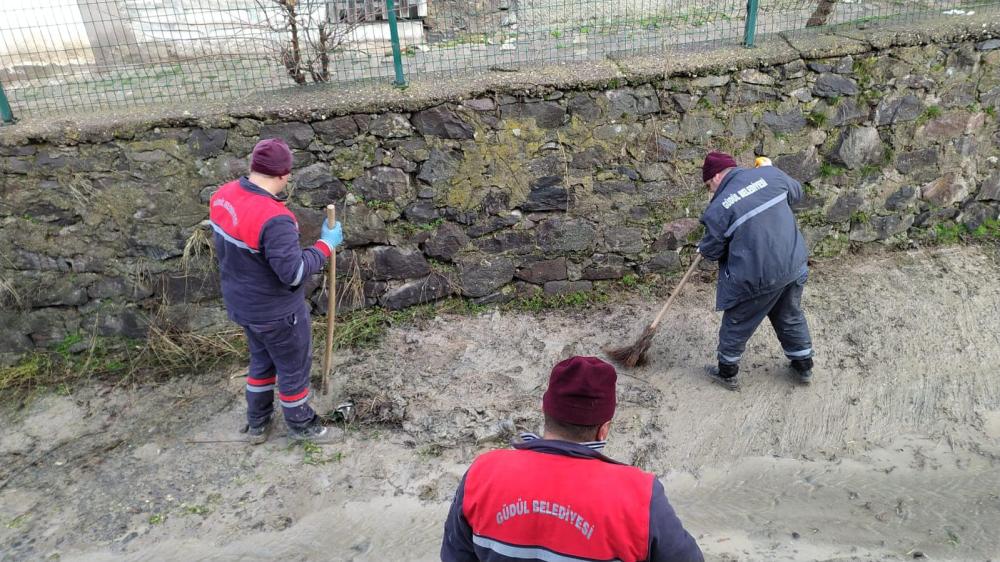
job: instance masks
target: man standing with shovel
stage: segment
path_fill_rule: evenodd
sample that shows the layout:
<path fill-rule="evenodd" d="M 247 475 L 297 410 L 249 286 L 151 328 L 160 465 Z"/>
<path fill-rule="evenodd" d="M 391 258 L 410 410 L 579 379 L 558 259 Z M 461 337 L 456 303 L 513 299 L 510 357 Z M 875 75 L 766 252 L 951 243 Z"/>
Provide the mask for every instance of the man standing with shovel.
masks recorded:
<path fill-rule="evenodd" d="M 729 390 L 738 390 L 739 363 L 748 341 L 765 317 L 769 318 L 786 356 L 800 383 L 807 384 L 811 381 L 813 348 L 806 319 L 801 308 L 802 291 L 807 278 L 807 252 L 790 206 L 803 198 L 800 183 L 766 161 L 754 169 L 740 168 L 731 155 L 713 151 L 706 156 L 703 166 L 703 180 L 713 197 L 701 220 L 707 230 L 697 249 L 705 259 L 719 261 L 716 307 L 724 312 L 719 334 L 718 366 L 710 369 L 709 376 Z"/>
<path fill-rule="evenodd" d="M 294 440 L 317 440 L 328 431 L 309 404 L 312 352 L 309 310 L 304 300 L 303 283 L 313 274 L 321 271 L 334 250 L 344 240 L 340 223 L 323 225 L 320 239 L 312 247 L 300 248 L 298 224 L 293 213 L 286 208 L 284 191 L 291 174 L 292 154 L 285 142 L 278 138 L 259 141 L 253 150 L 249 175 L 223 185 L 210 199 L 210 216 L 220 268 L 223 298 L 230 318 L 244 328 L 251 357 L 246 389 L 248 438 L 253 445 L 265 442 L 272 423 L 274 391 L 276 387 L 290 438 Z"/>

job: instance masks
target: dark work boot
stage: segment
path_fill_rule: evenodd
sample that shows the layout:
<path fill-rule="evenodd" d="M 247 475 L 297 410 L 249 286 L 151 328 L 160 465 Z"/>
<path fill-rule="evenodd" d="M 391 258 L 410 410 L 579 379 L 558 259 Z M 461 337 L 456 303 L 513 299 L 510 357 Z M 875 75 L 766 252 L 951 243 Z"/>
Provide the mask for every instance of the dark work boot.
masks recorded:
<path fill-rule="evenodd" d="M 733 391 L 739 390 L 739 385 L 737 377 L 739 369 L 739 365 L 735 365 L 719 363 L 717 367 L 711 366 L 707 368 L 707 372 L 710 379 L 727 389 Z"/>
<path fill-rule="evenodd" d="M 268 416 L 261 426 L 246 426 L 246 432 L 249 443 L 256 445 L 262 444 L 267 441 L 270 432 L 272 427 L 273 416 Z"/>
<path fill-rule="evenodd" d="M 295 441 L 301 441 L 322 442 L 328 433 L 328 428 L 323 425 L 319 416 L 315 416 L 309 424 L 300 428 L 288 427 L 288 438 Z"/>
<path fill-rule="evenodd" d="M 791 360 L 791 366 L 796 373 L 800 384 L 806 385 L 810 384 L 812 375 L 813 361 L 811 357 L 806 359 L 798 360 Z"/>

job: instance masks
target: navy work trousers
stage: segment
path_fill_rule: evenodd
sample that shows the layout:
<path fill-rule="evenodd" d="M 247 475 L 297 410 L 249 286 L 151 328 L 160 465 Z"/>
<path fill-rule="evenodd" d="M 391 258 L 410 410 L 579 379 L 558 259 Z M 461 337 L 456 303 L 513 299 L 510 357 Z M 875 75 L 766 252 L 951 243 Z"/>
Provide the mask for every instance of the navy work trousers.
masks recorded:
<path fill-rule="evenodd" d="M 748 341 L 765 317 L 769 318 L 773 328 L 786 356 L 792 360 L 800 360 L 812 357 L 813 353 L 812 344 L 807 322 L 801 307 L 802 292 L 807 279 L 807 274 L 783 288 L 740 303 L 724 312 L 719 334 L 718 359 L 721 364 L 734 365 L 739 363 Z"/>
<path fill-rule="evenodd" d="M 276 387 L 284 418 L 288 427 L 299 428 L 307 426 L 316 415 L 308 403 L 310 398 L 310 373 L 312 358 L 312 345 L 309 313 L 304 301 L 299 311 L 281 319 L 267 322 L 248 324 L 244 326 L 250 353 L 250 364 L 246 387 L 247 421 L 253 428 L 262 425 L 273 412 L 274 391 Z"/>

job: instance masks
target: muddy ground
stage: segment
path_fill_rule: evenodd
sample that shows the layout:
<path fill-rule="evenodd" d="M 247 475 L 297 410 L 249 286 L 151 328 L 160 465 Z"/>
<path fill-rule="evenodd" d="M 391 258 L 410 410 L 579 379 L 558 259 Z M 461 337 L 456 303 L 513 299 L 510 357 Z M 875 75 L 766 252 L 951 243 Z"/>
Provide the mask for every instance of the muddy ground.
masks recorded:
<path fill-rule="evenodd" d="M 280 432 L 259 448 L 231 442 L 243 415 L 242 380 L 225 374 L 196 376 L 154 387 L 128 390 L 85 384 L 68 396 L 49 395 L 20 411 L 4 413 L 0 452 L 0 555 L 2 559 L 120 560 L 434 560 L 450 495 L 469 462 L 482 451 L 501 445 L 509 428 L 536 430 L 539 402 L 551 365 L 569 354 L 596 354 L 604 344 L 631 341 L 653 314 L 658 303 L 634 297 L 625 302 L 532 315 L 491 310 L 476 316 L 447 316 L 390 331 L 377 348 L 340 356 L 334 393 L 319 404 L 325 409 L 348 394 L 356 398 L 363 419 L 384 421 L 341 427 L 338 441 L 315 450 L 289 445 Z M 699 372 L 711 360 L 718 314 L 710 311 L 715 291 L 708 273 L 685 289 L 654 343 L 651 365 L 620 374 L 620 405 L 608 454 L 658 473 L 677 512 L 711 560 L 995 560 L 1000 558 L 1000 303 L 1000 265 L 980 249 L 964 247 L 840 259 L 815 266 L 804 297 L 818 351 L 815 381 L 809 388 L 793 384 L 774 336 L 768 328 L 755 335 L 746 355 L 743 391 L 735 394 L 708 383 Z"/>

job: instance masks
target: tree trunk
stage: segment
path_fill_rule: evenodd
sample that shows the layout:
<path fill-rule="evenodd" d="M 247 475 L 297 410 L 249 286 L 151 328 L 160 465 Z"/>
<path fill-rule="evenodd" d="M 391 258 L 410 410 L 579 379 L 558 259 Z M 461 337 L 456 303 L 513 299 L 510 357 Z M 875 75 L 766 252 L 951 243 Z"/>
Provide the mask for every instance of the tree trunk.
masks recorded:
<path fill-rule="evenodd" d="M 816 9 L 806 23 L 806 27 L 813 27 L 826 25 L 829 17 L 835 7 L 837 0 L 819 0 Z"/>
<path fill-rule="evenodd" d="M 284 64 L 290 75 L 297 84 L 306 84 L 306 77 L 302 67 L 302 60 L 301 47 L 298 32 L 298 26 L 295 0 L 282 0 L 280 3 L 284 9 L 291 35 L 290 52 L 286 52 Z"/>

